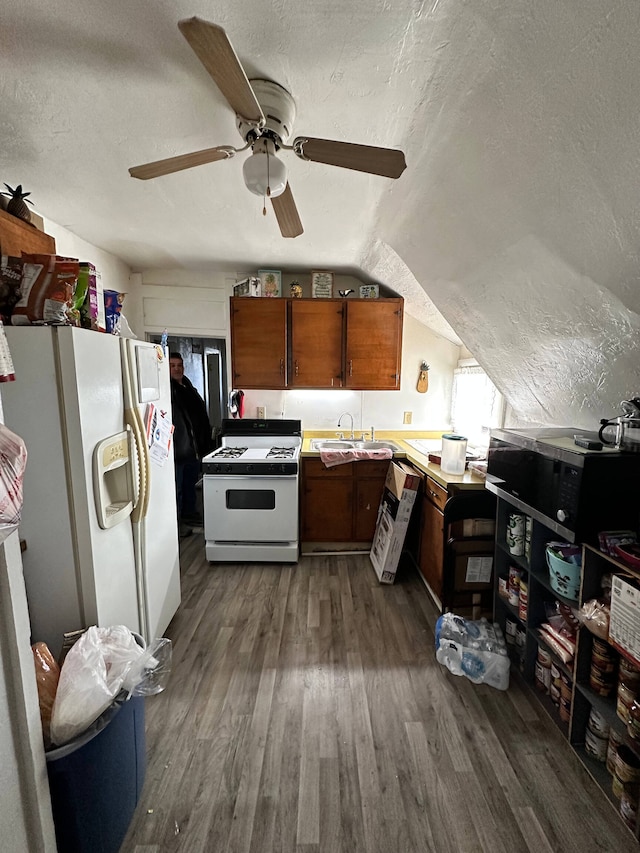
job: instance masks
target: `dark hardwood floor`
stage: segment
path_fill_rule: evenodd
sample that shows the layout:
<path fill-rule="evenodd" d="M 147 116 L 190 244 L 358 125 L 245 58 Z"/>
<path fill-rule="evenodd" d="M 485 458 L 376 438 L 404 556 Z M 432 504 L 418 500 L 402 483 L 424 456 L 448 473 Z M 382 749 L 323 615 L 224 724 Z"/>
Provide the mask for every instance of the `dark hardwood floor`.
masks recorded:
<path fill-rule="evenodd" d="M 202 536 L 194 535 L 182 542 L 183 602 L 168 631 L 174 645 L 173 674 L 167 691 L 146 701 L 148 766 L 143 796 L 120 853 L 157 853 L 164 851 L 251 853 L 484 853 L 581 853 L 638 851 L 635 840 L 537 703 L 514 681 L 506 693 L 453 676 L 435 661 L 433 642 L 434 611 L 418 575 L 406 569 L 393 586 L 380 586 L 367 556 L 310 556 L 295 565 L 206 563 Z"/>

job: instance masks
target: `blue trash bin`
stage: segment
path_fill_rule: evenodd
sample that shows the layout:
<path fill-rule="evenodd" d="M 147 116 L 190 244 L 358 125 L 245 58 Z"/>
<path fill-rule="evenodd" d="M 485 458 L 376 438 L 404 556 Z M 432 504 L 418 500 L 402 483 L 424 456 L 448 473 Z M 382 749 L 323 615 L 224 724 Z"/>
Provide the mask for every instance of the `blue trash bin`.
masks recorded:
<path fill-rule="evenodd" d="M 142 791 L 146 769 L 146 754 L 144 716 L 144 697 L 134 697 L 127 701 L 117 700 L 102 715 L 96 728 L 67 744 L 46 753 L 46 759 L 58 853 L 117 853 L 124 839 Z"/>

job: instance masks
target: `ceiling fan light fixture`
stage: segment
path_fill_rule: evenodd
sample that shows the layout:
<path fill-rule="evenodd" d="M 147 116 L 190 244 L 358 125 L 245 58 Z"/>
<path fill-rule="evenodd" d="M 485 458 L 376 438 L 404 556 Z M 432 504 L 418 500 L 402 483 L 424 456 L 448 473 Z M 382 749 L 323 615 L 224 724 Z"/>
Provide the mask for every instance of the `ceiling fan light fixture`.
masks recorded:
<path fill-rule="evenodd" d="M 287 186 L 287 170 L 285 164 L 276 156 L 274 143 L 267 139 L 260 139 L 254 144 L 252 154 L 245 161 L 243 165 L 243 176 L 246 187 L 253 193 L 259 196 L 267 196 L 274 198 L 282 194 Z"/>

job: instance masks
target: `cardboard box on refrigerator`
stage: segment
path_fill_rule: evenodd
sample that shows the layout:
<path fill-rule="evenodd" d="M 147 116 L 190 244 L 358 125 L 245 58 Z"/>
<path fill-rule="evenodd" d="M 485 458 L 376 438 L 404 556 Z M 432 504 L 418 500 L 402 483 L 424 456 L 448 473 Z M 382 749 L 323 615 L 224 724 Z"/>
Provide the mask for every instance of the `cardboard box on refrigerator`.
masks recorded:
<path fill-rule="evenodd" d="M 423 478 L 422 474 L 406 464 L 399 461 L 392 461 L 389 467 L 379 509 L 376 528 L 370 552 L 370 558 L 379 580 L 383 583 L 393 583 L 394 581 L 413 507 Z"/>

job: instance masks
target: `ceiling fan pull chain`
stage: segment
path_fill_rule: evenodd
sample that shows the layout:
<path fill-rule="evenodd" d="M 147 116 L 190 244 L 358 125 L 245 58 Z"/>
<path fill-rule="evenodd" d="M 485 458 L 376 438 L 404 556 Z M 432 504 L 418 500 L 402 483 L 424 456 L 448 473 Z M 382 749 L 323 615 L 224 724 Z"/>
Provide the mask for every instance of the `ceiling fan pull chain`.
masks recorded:
<path fill-rule="evenodd" d="M 267 161 L 267 188 L 266 192 L 268 197 L 272 196 L 271 195 L 270 180 L 270 157 L 269 150 L 268 145 L 266 149 Z"/>
<path fill-rule="evenodd" d="M 267 212 L 266 207 L 266 199 L 263 195 L 263 212 L 262 210 L 263 216 L 266 216 Z"/>

